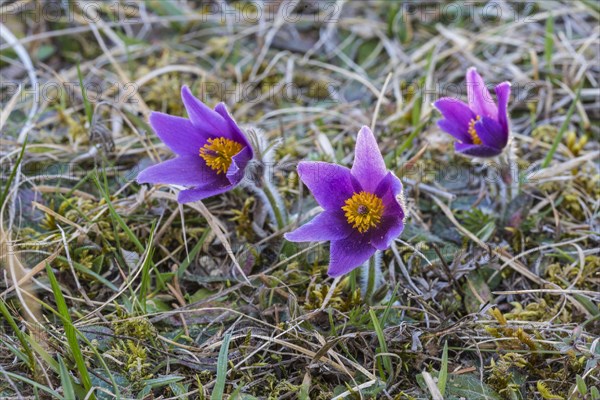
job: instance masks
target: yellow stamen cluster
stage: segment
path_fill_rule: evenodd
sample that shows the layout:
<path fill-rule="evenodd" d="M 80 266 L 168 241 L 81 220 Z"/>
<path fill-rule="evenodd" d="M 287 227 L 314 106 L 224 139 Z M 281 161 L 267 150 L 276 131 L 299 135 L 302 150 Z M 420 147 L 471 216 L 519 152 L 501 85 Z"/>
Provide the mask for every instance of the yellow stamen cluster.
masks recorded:
<path fill-rule="evenodd" d="M 361 233 L 363 233 L 376 226 L 380 223 L 384 208 L 382 199 L 371 193 L 361 191 L 360 193 L 356 193 L 350 198 L 345 201 L 345 206 L 342 207 L 348 222 L 350 224 Z"/>
<path fill-rule="evenodd" d="M 475 127 L 475 123 L 481 119 L 480 115 L 475 117 L 477 118 L 470 120 L 469 125 L 468 132 L 472 139 L 473 143 L 474 144 L 478 145 L 482 144 L 482 142 L 477 133 Z"/>
<path fill-rule="evenodd" d="M 199 153 L 200 157 L 204 159 L 207 165 L 212 169 L 217 171 L 217 174 L 226 173 L 230 166 L 232 161 L 232 157 L 239 153 L 243 146 L 239 143 L 232 140 L 221 137 L 207 140 L 209 141 L 200 149 Z"/>

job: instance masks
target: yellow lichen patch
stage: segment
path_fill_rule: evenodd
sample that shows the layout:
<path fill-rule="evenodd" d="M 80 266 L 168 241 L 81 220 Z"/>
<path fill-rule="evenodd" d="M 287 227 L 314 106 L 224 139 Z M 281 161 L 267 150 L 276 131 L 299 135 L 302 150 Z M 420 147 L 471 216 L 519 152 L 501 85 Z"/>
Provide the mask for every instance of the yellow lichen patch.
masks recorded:
<path fill-rule="evenodd" d="M 360 193 L 356 193 L 345 202 L 345 206 L 342 207 L 348 222 L 350 224 L 361 233 L 363 233 L 376 226 L 380 223 L 384 208 L 382 199 L 371 193 L 361 191 Z"/>
<path fill-rule="evenodd" d="M 475 117 L 477 118 L 470 120 L 469 125 L 468 132 L 472 139 L 473 143 L 474 144 L 478 145 L 482 144 L 482 142 L 477 133 L 475 127 L 475 123 L 481 119 L 480 115 Z"/>
<path fill-rule="evenodd" d="M 204 159 L 206 163 L 209 167 L 217 172 L 217 174 L 226 173 L 230 166 L 232 161 L 232 157 L 241 151 L 243 146 L 239 143 L 232 140 L 221 137 L 217 138 L 208 139 L 208 142 L 200 149 L 199 153 L 200 157 Z"/>

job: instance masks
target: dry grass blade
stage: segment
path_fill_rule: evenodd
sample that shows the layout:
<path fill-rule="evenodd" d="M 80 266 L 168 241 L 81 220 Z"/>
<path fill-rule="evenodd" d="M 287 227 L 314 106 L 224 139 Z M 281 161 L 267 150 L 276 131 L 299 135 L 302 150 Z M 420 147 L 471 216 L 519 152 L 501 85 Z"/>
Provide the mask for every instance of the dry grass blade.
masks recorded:
<path fill-rule="evenodd" d="M 21 94 L 22 88 L 23 87 L 19 86 L 16 92 L 10 99 L 6 105 L 2 110 L 0 113 L 0 131 L 1 131 L 5 124 L 10 114 L 13 110 Z"/>
<path fill-rule="evenodd" d="M 14 290 L 19 300 L 24 313 L 25 318 L 33 329 L 33 333 L 37 333 L 37 327 L 41 326 L 43 319 L 40 304 L 36 301 L 35 286 L 31 280 L 37 271 L 32 271 L 24 266 L 18 256 L 13 243 L 10 238 L 10 232 L 6 232 L 0 225 L 0 265 L 4 265 L 8 272 L 8 276 L 12 285 L 10 289 Z M 3 293 L 3 297 L 11 291 L 7 289 Z"/>

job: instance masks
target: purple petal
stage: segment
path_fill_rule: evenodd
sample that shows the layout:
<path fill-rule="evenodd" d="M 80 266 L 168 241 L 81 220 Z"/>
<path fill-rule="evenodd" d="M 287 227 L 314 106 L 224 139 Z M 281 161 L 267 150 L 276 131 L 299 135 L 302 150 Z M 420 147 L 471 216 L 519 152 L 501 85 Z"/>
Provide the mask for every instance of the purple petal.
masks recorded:
<path fill-rule="evenodd" d="M 249 148 L 252 153 L 252 147 L 245 134 L 241 130 L 233 118 L 228 111 L 224 103 L 221 102 L 216 105 L 215 110 L 224 120 L 226 124 L 228 129 L 222 132 L 222 135 L 243 145 Z M 251 153 L 251 158 L 253 155 Z"/>
<path fill-rule="evenodd" d="M 391 243 L 398 237 L 400 236 L 404 228 L 403 219 L 396 216 L 389 216 L 384 219 L 379 227 L 371 233 L 371 245 L 379 250 L 384 250 L 390 247 Z"/>
<path fill-rule="evenodd" d="M 338 165 L 324 162 L 300 162 L 297 167 L 298 173 L 301 179 L 311 192 L 315 198 L 318 204 L 327 210 L 339 210 L 350 197 L 356 192 L 360 191 L 360 185 L 352 175 L 349 169 Z"/>
<path fill-rule="evenodd" d="M 331 242 L 330 249 L 330 262 L 328 271 L 328 275 L 332 277 L 337 277 L 347 273 L 366 262 L 377 250 L 369 243 L 369 236 L 360 234 L 356 232 L 346 238 Z"/>
<path fill-rule="evenodd" d="M 392 215 L 404 218 L 404 211 L 401 204 L 398 201 L 396 197 L 402 193 L 402 184 L 399 178 L 396 177 L 392 172 L 388 172 L 385 178 L 380 183 L 376 189 L 374 194 L 383 200 L 384 207 L 384 211 L 383 215 L 386 216 Z"/>
<path fill-rule="evenodd" d="M 508 82 L 503 82 L 496 86 L 495 89 L 496 94 L 498 103 L 498 121 L 502 127 L 504 132 L 506 132 L 506 137 L 508 138 L 509 131 L 508 120 L 508 115 L 507 106 L 510 95 L 511 89 L 511 84 Z"/>
<path fill-rule="evenodd" d="M 152 112 L 149 118 L 149 121 L 153 129 L 161 140 L 176 154 L 191 154 L 198 155 L 200 149 L 206 142 L 209 137 L 204 135 L 187 119 L 158 112 Z"/>
<path fill-rule="evenodd" d="M 367 126 L 363 126 L 359 132 L 356 142 L 354 162 L 351 171 L 352 175 L 357 178 L 363 189 L 372 194 L 380 181 L 384 178 L 387 173 L 387 169 L 373 133 Z"/>
<path fill-rule="evenodd" d="M 476 116 L 470 108 L 463 102 L 452 98 L 442 98 L 434 103 L 434 105 L 442 114 L 445 119 L 439 120 L 437 124 L 444 131 L 448 133 L 463 143 L 472 143 L 472 139 L 468 132 L 469 124 L 471 120 L 476 118 Z"/>
<path fill-rule="evenodd" d="M 193 125 L 204 134 L 208 136 L 223 136 L 227 135 L 228 129 L 228 125 L 220 114 L 211 109 L 198 99 L 192 95 L 191 91 L 187 86 L 183 86 L 181 93 L 183 102 Z"/>
<path fill-rule="evenodd" d="M 467 70 L 466 78 L 468 99 L 469 103 L 469 107 L 478 115 L 482 117 L 485 116 L 489 117 L 493 119 L 497 119 L 498 111 L 489 91 L 486 86 L 481 76 L 477 73 L 476 68 L 472 67 Z"/>
<path fill-rule="evenodd" d="M 226 175 L 230 182 L 236 184 L 240 182 L 244 176 L 246 166 L 252 157 L 252 151 L 249 147 L 245 147 L 232 158 L 232 162 L 228 170 Z"/>
<path fill-rule="evenodd" d="M 478 136 L 484 145 L 498 149 L 503 149 L 506 145 L 508 140 L 508 136 L 498 122 L 488 117 L 483 117 L 482 119 L 476 122 L 474 126 Z"/>
<path fill-rule="evenodd" d="M 219 183 L 221 184 L 208 185 L 201 187 L 184 190 L 180 191 L 178 197 L 178 202 L 182 204 L 197 201 L 220 194 L 232 189 L 236 186 L 229 183 Z"/>
<path fill-rule="evenodd" d="M 301 226 L 295 230 L 284 235 L 287 240 L 294 242 L 327 241 L 344 239 L 352 234 L 353 230 L 347 221 L 342 211 L 328 211 L 326 210 L 318 215 L 309 222 Z"/>
<path fill-rule="evenodd" d="M 480 157 L 485 158 L 492 157 L 496 156 L 502 152 L 502 149 L 498 149 L 483 145 L 465 144 L 456 142 L 455 145 L 455 150 L 460 153 L 474 157 Z"/>
<path fill-rule="evenodd" d="M 190 186 L 201 185 L 215 181 L 216 175 L 214 171 L 210 169 L 200 157 L 196 155 L 181 155 L 176 158 L 165 161 L 145 169 L 137 176 L 137 183 L 167 184 L 182 185 Z"/>
<path fill-rule="evenodd" d="M 373 230 L 370 234 L 371 244 L 376 248 L 380 250 L 384 250 L 388 248 L 393 240 L 401 234 L 404 228 L 403 224 L 405 213 L 400 202 L 397 198 L 402 192 L 402 185 L 400 181 L 395 175 L 390 172 L 379 185 L 375 194 L 381 198 L 384 204 L 384 212 L 380 225 Z"/>

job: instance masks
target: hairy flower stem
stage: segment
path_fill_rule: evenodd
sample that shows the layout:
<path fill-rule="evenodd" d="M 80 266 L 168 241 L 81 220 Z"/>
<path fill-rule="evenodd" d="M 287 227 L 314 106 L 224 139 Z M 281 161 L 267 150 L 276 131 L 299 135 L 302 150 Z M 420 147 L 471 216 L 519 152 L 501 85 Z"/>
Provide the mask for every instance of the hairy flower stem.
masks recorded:
<path fill-rule="evenodd" d="M 272 209 L 277 225 L 278 229 L 282 230 L 285 226 L 285 220 L 282 212 L 281 205 L 281 200 L 278 201 L 279 195 L 273 191 L 274 189 L 264 178 L 260 189 L 262 190 L 264 194 Z"/>
<path fill-rule="evenodd" d="M 276 141 L 269 142 L 261 131 L 250 127 L 247 131 L 249 138 L 255 153 L 254 165 L 252 179 L 246 181 L 247 186 L 257 194 L 269 209 L 270 216 L 275 219 L 278 229 L 281 230 L 285 228 L 287 221 L 287 215 L 284 204 L 279 193 L 274 185 L 271 184 L 272 170 L 276 165 L 274 161 L 274 151 L 280 142 Z"/>
<path fill-rule="evenodd" d="M 500 174 L 499 189 L 500 193 L 498 194 L 500 195 L 501 209 L 500 214 L 503 219 L 505 216 L 508 204 L 510 201 L 507 194 L 507 186 L 503 179 L 501 175 Z M 503 164 L 501 164 L 501 169 L 503 169 Z"/>
<path fill-rule="evenodd" d="M 509 203 L 513 201 L 519 195 L 519 180 L 518 169 L 515 145 L 513 140 L 512 137 L 505 152 L 499 157 L 501 173 L 500 174 L 500 186 L 502 202 L 501 209 L 501 215 L 504 216 Z"/>
<path fill-rule="evenodd" d="M 510 173 L 511 180 L 510 193 L 510 199 L 513 200 L 518 196 L 519 192 L 519 178 L 517 160 L 515 142 L 514 144 L 514 138 L 510 140 L 509 147 L 506 154 L 508 164 Z"/>
<path fill-rule="evenodd" d="M 364 293 L 364 301 L 368 304 L 372 304 L 372 298 L 381 275 L 379 257 L 380 252 L 376 252 L 362 267 L 362 273 Z"/>

